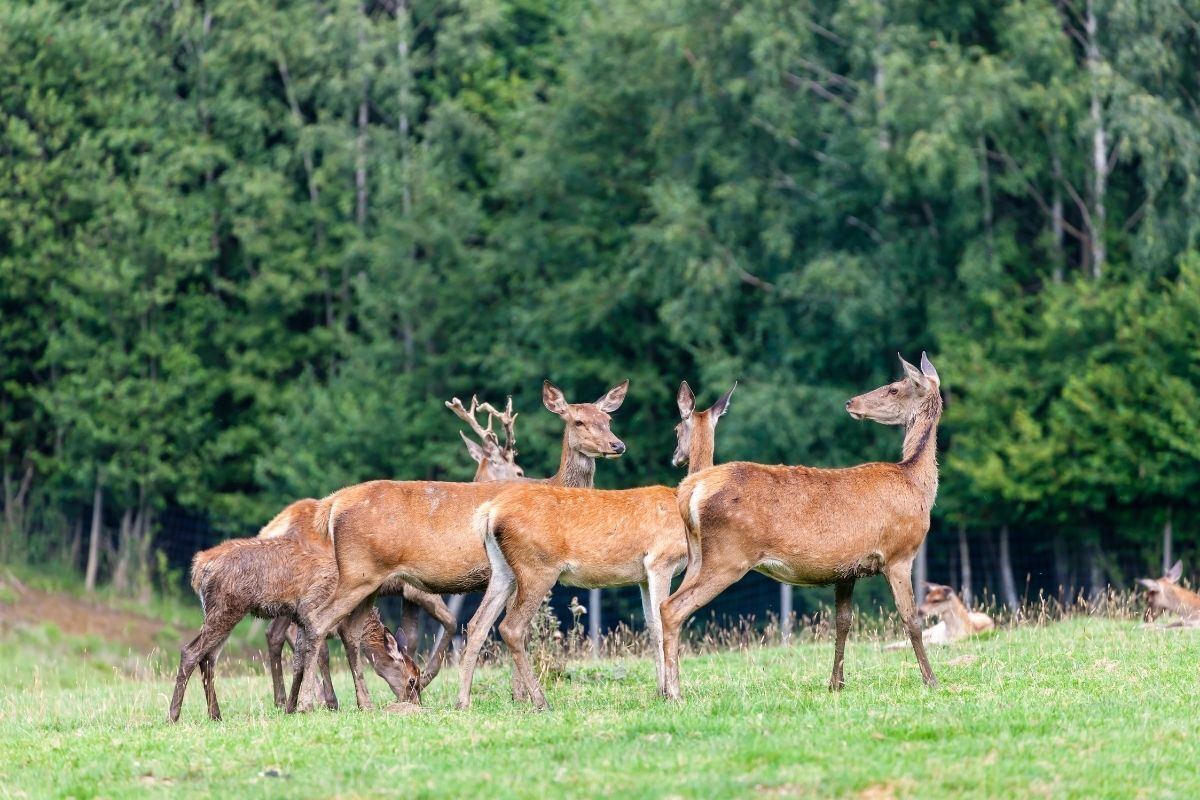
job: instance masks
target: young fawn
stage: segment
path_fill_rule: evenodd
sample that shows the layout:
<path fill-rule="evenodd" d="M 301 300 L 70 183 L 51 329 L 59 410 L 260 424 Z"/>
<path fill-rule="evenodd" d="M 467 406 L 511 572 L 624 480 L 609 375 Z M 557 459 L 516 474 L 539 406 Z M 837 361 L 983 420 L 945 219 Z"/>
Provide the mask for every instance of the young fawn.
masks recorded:
<path fill-rule="evenodd" d="M 886 576 L 927 686 L 937 685 L 926 655 L 917 618 L 911 580 L 912 562 L 926 535 L 937 488 L 936 433 L 942 409 L 939 377 L 931 361 L 922 353 L 920 369 L 900 358 L 906 377 L 846 402 L 851 417 L 905 427 L 902 462 L 872 463 L 844 469 L 820 469 L 737 462 L 717 466 L 685 478 L 677 494 L 678 508 L 687 525 L 689 564 L 681 587 L 662 604 L 667 698 L 679 698 L 679 648 L 682 626 L 696 611 L 752 569 L 786 583 L 798 585 L 835 585 L 836 631 L 834 662 L 829 685 L 831 691 L 843 688 L 844 648 L 852 617 L 851 596 L 856 579 L 881 573 Z"/>
<path fill-rule="evenodd" d="M 288 616 L 295 618 L 305 613 L 307 603 L 320 603 L 336 586 L 336 567 L 327 548 L 313 548 L 305 538 L 285 536 L 265 539 L 234 539 L 195 555 L 190 580 L 202 603 L 204 622 L 198 635 L 181 649 L 180 665 L 167 718 L 177 722 L 188 681 L 197 664 L 201 670 L 210 719 L 221 719 L 214 683 L 214 667 L 221 648 L 236 624 L 249 614 L 266 619 Z M 359 645 L 378 674 L 389 684 L 398 699 L 420 703 L 419 668 L 403 651 L 403 647 L 374 614 L 353 637 L 345 628 L 339 631 L 353 670 L 361 681 L 358 659 Z"/>
<path fill-rule="evenodd" d="M 994 628 L 994 623 L 990 616 L 984 613 L 970 611 L 950 586 L 926 582 L 927 596 L 918 608 L 918 614 L 920 618 L 935 616 L 940 617 L 940 621 L 922 631 L 922 639 L 925 644 L 934 645 L 949 644 Z M 908 642 L 897 642 L 884 646 L 885 650 L 899 649 L 908 646 Z"/>
<path fill-rule="evenodd" d="M 532 621 L 546 593 L 557 583 L 584 588 L 640 586 L 643 609 L 654 652 L 659 689 L 663 686 L 664 672 L 659 604 L 670 588 L 671 579 L 687 564 L 687 547 L 684 527 L 675 506 L 673 489 L 663 486 L 604 491 L 523 484 L 513 486 L 477 511 L 476 524 L 491 563 L 492 576 L 481 604 L 468 626 L 468 641 L 461 664 L 458 709 L 469 707 L 474 668 L 487 635 L 510 596 L 513 600 L 499 631 L 514 660 L 514 699 L 531 699 L 537 708 L 547 708 L 546 698 L 530 666 L 525 651 Z M 732 388 L 707 411 L 695 412 L 693 392 L 684 381 L 676 398 L 682 420 L 677 427 L 677 448 L 672 460 L 677 466 L 687 463 L 694 472 L 712 465 L 716 424 L 727 410 Z"/>
<path fill-rule="evenodd" d="M 321 603 L 308 606 L 302 624 L 307 628 L 296 656 L 296 672 L 288 702 L 288 710 L 308 710 L 316 703 L 316 642 L 345 618 L 352 632 L 360 629 L 372 607 L 371 597 L 386 580 L 396 577 L 427 592 L 451 594 L 485 590 L 490 576 L 490 564 L 471 522 L 478 507 L 512 485 L 506 482 L 456 483 L 430 481 L 373 481 L 341 489 L 323 500 L 318 507 L 316 525 L 329 533 L 336 554 L 337 586 Z M 611 433 L 611 414 L 621 406 L 628 388 L 628 380 L 613 388 L 594 403 L 569 404 L 559 389 L 547 381 L 543 387 L 543 405 L 564 422 L 563 444 L 558 473 L 546 483 L 565 486 L 592 486 L 597 458 L 617 458 L 625 451 L 625 445 Z M 456 626 L 444 625 L 431 658 L 433 671 L 440 665 Z"/>
<path fill-rule="evenodd" d="M 1155 621 L 1164 611 L 1174 613 L 1181 618 L 1167 627 L 1187 627 L 1200 626 L 1200 595 L 1179 586 L 1178 582 L 1182 575 L 1182 561 L 1177 561 L 1163 577 L 1156 580 L 1148 579 L 1138 579 L 1146 589 L 1148 605 L 1144 619 L 1148 623 Z"/>
<path fill-rule="evenodd" d="M 510 396 L 504 413 L 486 403 L 482 404 L 473 396 L 468 410 L 457 397 L 444 403 L 453 413 L 468 424 L 479 440 L 478 444 L 459 431 L 476 466 L 475 482 L 523 479 L 524 473 L 515 460 L 515 417 Z M 292 503 L 272 519 L 258 534 L 258 538 L 272 538 L 285 535 L 306 537 L 310 546 L 315 549 L 325 548 L 332 560 L 333 552 L 325 531 L 313 528 L 318 500 L 307 498 Z M 443 626 L 455 624 L 456 620 L 440 596 L 419 590 L 398 579 L 388 579 L 379 589 L 379 596 L 402 596 L 404 600 L 404 638 L 411 643 L 415 640 L 416 610 L 423 609 Z M 290 617 L 283 616 L 272 620 L 266 632 L 269 662 L 275 705 L 282 708 L 286 702 L 281 655 L 286 642 L 295 650 L 297 627 Z M 337 709 L 337 702 L 328 671 L 328 647 L 322 641 L 318 664 L 326 706 Z M 360 707 L 370 707 L 370 701 L 360 674 L 354 674 L 356 697 Z M 491 427 L 497 419 L 506 433 L 503 447 Z M 377 611 L 368 622 L 368 634 L 376 637 L 379 624 Z M 427 667 L 421 675 L 420 688 L 424 688 L 436 673 Z M 480 425 L 476 416 L 480 410 L 488 414 L 487 427 Z"/>

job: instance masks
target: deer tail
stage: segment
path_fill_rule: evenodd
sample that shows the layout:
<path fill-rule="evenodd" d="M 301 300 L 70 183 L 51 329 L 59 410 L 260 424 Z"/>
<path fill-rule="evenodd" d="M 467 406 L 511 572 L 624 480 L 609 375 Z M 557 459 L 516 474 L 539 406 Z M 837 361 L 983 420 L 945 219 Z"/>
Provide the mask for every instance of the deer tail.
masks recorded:
<path fill-rule="evenodd" d="M 492 532 L 493 516 L 493 502 L 486 502 L 478 507 L 474 513 L 472 520 L 472 527 L 481 542 L 485 542 Z"/>
<path fill-rule="evenodd" d="M 686 581 L 700 570 L 702 559 L 702 553 L 700 533 L 700 506 L 704 498 L 704 487 L 702 481 L 685 479 L 681 484 L 677 493 L 677 506 L 685 527 L 688 561 L 684 580 Z"/>

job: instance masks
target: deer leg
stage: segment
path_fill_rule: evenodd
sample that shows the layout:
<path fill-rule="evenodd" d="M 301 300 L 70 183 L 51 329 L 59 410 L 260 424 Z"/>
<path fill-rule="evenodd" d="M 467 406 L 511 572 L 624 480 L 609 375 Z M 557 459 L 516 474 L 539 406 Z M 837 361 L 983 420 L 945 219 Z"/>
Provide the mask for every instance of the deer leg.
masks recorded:
<path fill-rule="evenodd" d="M 322 697 L 326 708 L 333 711 L 338 710 L 339 705 L 331 678 L 330 659 L 327 639 L 323 639 L 319 644 L 317 662 L 319 671 Z"/>
<path fill-rule="evenodd" d="M 215 655 L 243 614 L 228 613 L 221 615 L 214 615 L 207 619 L 198 635 L 181 649 L 180 665 L 168 715 L 169 721 L 174 722 L 178 721 L 186 687 L 195 668 L 208 658 L 215 664 Z M 212 692 L 209 704 L 211 713 L 215 699 L 215 688 L 210 690 L 208 686 L 212 679 L 211 675 L 206 681 L 206 697 Z"/>
<path fill-rule="evenodd" d="M 929 688 L 936 688 L 938 684 L 930 666 L 925 649 L 920 626 L 917 617 L 911 581 L 911 561 L 890 565 L 886 570 L 886 576 L 893 593 L 897 608 L 912 643 L 924 682 Z"/>
<path fill-rule="evenodd" d="M 470 707 L 473 676 L 480 652 L 493 625 L 514 591 L 516 585 L 513 576 L 505 561 L 499 567 L 493 566 L 492 577 L 479 607 L 467 625 L 467 642 L 463 651 L 460 667 L 460 686 L 456 707 L 460 710 L 465 710 Z"/>
<path fill-rule="evenodd" d="M 694 613 L 743 576 L 749 571 L 743 564 L 721 556 L 717 553 L 705 553 L 699 569 L 692 573 L 688 574 L 680 588 L 660 605 L 665 677 L 665 698 L 678 701 L 680 695 L 679 649 L 682 627 Z"/>
<path fill-rule="evenodd" d="M 458 619 L 439 595 L 420 590 L 406 585 L 404 591 L 405 606 L 406 610 L 410 602 L 424 610 L 441 625 L 441 630 L 420 677 L 419 688 L 424 689 L 439 673 L 457 628 Z M 410 643 L 416 642 L 410 638 Z"/>
<path fill-rule="evenodd" d="M 830 691 L 840 691 L 844 686 L 844 674 L 843 670 L 845 646 L 853 616 L 852 595 L 856 580 L 852 578 L 840 581 L 835 586 L 835 593 L 836 615 L 835 620 L 836 630 L 834 663 L 828 687 Z"/>
<path fill-rule="evenodd" d="M 315 680 L 317 653 L 317 646 L 334 626 L 374 593 L 376 586 L 368 582 L 338 587 L 330 599 L 317 611 L 301 619 L 302 643 L 296 654 L 295 675 L 288 702 L 288 711 L 310 711 L 317 702 Z"/>
<path fill-rule="evenodd" d="M 372 600 L 368 599 L 358 606 L 338 627 L 338 633 L 342 640 L 352 675 L 358 708 L 362 710 L 373 710 L 373 705 L 365 681 L 361 665 L 361 643 L 366 623 L 374 609 Z"/>
<path fill-rule="evenodd" d="M 501 637 L 509 649 L 514 662 L 514 668 L 525 684 L 531 700 L 537 710 L 544 710 L 549 707 L 537 677 L 533 672 L 525 648 L 525 643 L 529 634 L 531 622 L 539 610 L 543 598 L 557 580 L 557 575 L 553 574 L 548 577 L 533 575 L 517 579 L 516 596 L 512 606 L 499 627 Z"/>
<path fill-rule="evenodd" d="M 216 653 L 214 652 L 202 658 L 199 665 L 201 672 L 210 719 L 214 721 L 221 721 L 221 714 L 215 690 L 215 669 Z"/>
<path fill-rule="evenodd" d="M 289 630 L 293 623 L 286 617 L 277 617 L 270 622 L 267 628 L 266 637 L 268 652 L 268 662 L 272 680 L 274 703 L 276 707 L 284 707 L 286 700 L 286 692 L 284 684 L 282 661 L 282 655 L 284 644 L 289 638 Z"/>
<path fill-rule="evenodd" d="M 665 675 L 666 677 L 663 649 L 663 632 L 661 612 L 661 604 L 670 589 L 671 569 L 649 569 L 647 579 L 640 587 L 646 627 L 648 632 L 655 661 L 657 690 L 661 696 L 666 690 Z"/>
<path fill-rule="evenodd" d="M 411 657 L 415 657 L 418 638 L 421 606 L 416 603 L 415 596 L 416 589 L 406 584 L 403 589 L 402 596 L 404 600 L 401 613 L 400 628 L 404 635 L 407 644 L 406 653 Z"/>

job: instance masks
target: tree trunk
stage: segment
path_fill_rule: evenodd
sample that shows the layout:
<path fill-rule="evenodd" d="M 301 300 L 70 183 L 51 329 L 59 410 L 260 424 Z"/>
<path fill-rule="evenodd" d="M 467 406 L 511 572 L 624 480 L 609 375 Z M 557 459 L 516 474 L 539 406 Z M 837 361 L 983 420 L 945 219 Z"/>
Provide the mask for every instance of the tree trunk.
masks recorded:
<path fill-rule="evenodd" d="M 1104 594 L 1106 587 L 1103 560 L 1103 552 L 1099 543 L 1094 540 L 1089 542 L 1085 550 L 1088 574 L 1088 589 L 1090 602 L 1097 602 Z"/>
<path fill-rule="evenodd" d="M 999 560 L 1000 581 L 1003 600 L 1010 610 L 1016 611 L 1020 605 L 1015 583 L 1011 560 L 1009 526 L 1005 524 L 1000 527 L 999 546 Z"/>
<path fill-rule="evenodd" d="M 926 584 L 928 577 L 927 540 L 922 542 L 917 552 L 914 564 L 913 578 L 915 599 L 918 604 L 923 602 L 926 592 Z"/>
<path fill-rule="evenodd" d="M 1164 575 L 1167 573 L 1172 565 L 1173 555 L 1173 533 L 1172 510 L 1169 506 L 1166 511 L 1166 517 L 1162 533 L 1163 541 L 1163 558 L 1162 562 Z"/>
<path fill-rule="evenodd" d="M 1053 541 L 1053 552 L 1055 579 L 1058 589 L 1058 598 L 1061 603 L 1073 594 L 1074 587 L 1072 585 L 1069 562 L 1065 538 L 1061 532 L 1056 532 Z"/>
<path fill-rule="evenodd" d="M 1052 164 L 1053 178 L 1051 207 L 1052 221 L 1052 236 L 1054 244 L 1055 261 L 1052 275 L 1054 283 L 1061 284 L 1064 279 L 1064 265 L 1066 261 L 1064 247 L 1064 229 L 1063 202 L 1061 185 L 1063 178 L 1061 160 L 1056 151 L 1052 157 Z"/>
<path fill-rule="evenodd" d="M 128 591 L 131 555 L 131 530 L 133 523 L 133 510 L 127 507 L 123 512 L 119 526 L 117 539 L 116 562 L 113 572 L 112 585 L 117 593 L 124 594 Z"/>
<path fill-rule="evenodd" d="M 994 226 L 992 194 L 990 184 L 990 174 L 986 139 L 982 135 L 977 138 L 977 145 L 979 153 L 982 212 L 988 261 L 990 265 L 994 257 Z"/>
<path fill-rule="evenodd" d="M 1092 204 L 1089 229 L 1089 245 L 1092 277 L 1097 280 L 1102 276 L 1106 260 L 1105 237 L 1106 210 L 1105 200 L 1108 171 L 1108 139 L 1103 117 L 1100 81 L 1101 60 L 1097 38 L 1098 26 L 1093 0 L 1087 0 L 1085 22 L 1086 44 L 1086 64 L 1090 80 L 1090 119 L 1092 127 Z"/>
<path fill-rule="evenodd" d="M 601 644 L 600 640 L 601 628 L 601 589 L 590 589 L 589 594 L 588 608 L 589 626 L 589 635 L 592 645 L 594 658 L 599 658 L 601 653 Z"/>
<path fill-rule="evenodd" d="M 78 563 L 82 547 L 82 520 L 77 514 L 72 524 L 72 534 L 69 546 L 66 555 L 66 561 L 72 571 L 78 567 Z"/>
<path fill-rule="evenodd" d="M 94 491 L 93 508 L 89 541 L 88 556 L 85 574 L 85 590 L 90 593 L 95 591 L 100 550 L 100 540 L 102 536 L 103 495 L 102 484 L 102 476 L 98 473 L 96 479 Z"/>
<path fill-rule="evenodd" d="M 960 582 L 959 596 L 968 607 L 973 604 L 972 575 L 969 544 L 965 525 L 960 525 L 958 531 L 958 542 L 960 573 Z"/>

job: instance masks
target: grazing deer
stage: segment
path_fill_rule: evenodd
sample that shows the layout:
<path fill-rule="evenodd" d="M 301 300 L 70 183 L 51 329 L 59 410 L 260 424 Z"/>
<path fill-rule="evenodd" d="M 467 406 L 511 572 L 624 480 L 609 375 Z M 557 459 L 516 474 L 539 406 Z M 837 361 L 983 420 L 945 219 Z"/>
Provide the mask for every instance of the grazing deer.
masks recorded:
<path fill-rule="evenodd" d="M 937 686 L 923 646 L 911 584 L 912 561 L 926 535 L 937 488 L 936 431 L 942 408 L 937 371 L 923 352 L 920 370 L 901 358 L 905 378 L 849 400 L 845 406 L 852 417 L 905 427 L 903 459 L 900 463 L 871 463 L 844 469 L 822 469 L 737 462 L 717 466 L 685 478 L 677 492 L 677 504 L 687 528 L 689 564 L 681 587 L 662 604 L 667 698 L 679 698 L 679 646 L 682 627 L 694 612 L 752 569 L 786 583 L 798 585 L 836 585 L 836 641 L 830 690 L 842 689 L 844 648 L 852 617 L 851 596 L 857 578 L 884 573 L 913 646 L 924 682 Z"/>
<path fill-rule="evenodd" d="M 215 691 L 214 670 L 219 651 L 237 623 L 248 614 L 267 619 L 303 616 L 307 603 L 318 603 L 329 596 L 337 581 L 336 567 L 327 547 L 314 547 L 304 537 L 282 536 L 271 538 L 233 539 L 195 555 L 190 582 L 200 598 L 205 618 L 199 634 L 181 649 L 180 665 L 168 717 L 172 723 L 178 720 L 187 684 L 197 664 L 201 669 L 210 719 L 219 720 L 221 716 Z M 353 636 L 345 625 L 338 629 L 357 682 L 362 680 L 358 659 L 360 647 L 378 674 L 389 684 L 398 699 L 420 704 L 419 668 L 402 650 L 404 644 L 382 625 L 377 614 L 370 614 Z M 297 647 L 304 647 L 301 634 Z"/>
<path fill-rule="evenodd" d="M 928 645 L 940 645 L 949 644 L 994 628 L 994 623 L 991 617 L 985 613 L 970 611 L 950 586 L 926 582 L 927 591 L 925 599 L 918 608 L 918 617 L 940 616 L 941 621 L 922 631 L 922 641 Z M 900 649 L 908 646 L 908 642 L 897 642 L 885 645 L 884 650 Z"/>
<path fill-rule="evenodd" d="M 1164 612 L 1172 612 L 1179 616 L 1181 620 L 1166 627 L 1189 627 L 1200 626 L 1200 595 L 1179 586 L 1178 582 L 1182 575 L 1182 561 L 1177 561 L 1164 576 L 1156 580 L 1139 578 L 1139 582 L 1146 588 L 1148 605 L 1145 616 L 1145 623 L 1153 622 Z"/>
<path fill-rule="evenodd" d="M 457 397 L 444 403 L 455 415 L 467 422 L 480 441 L 478 445 L 460 432 L 469 452 L 478 465 L 474 481 L 518 480 L 525 475 L 515 460 L 515 418 L 510 395 L 505 412 L 501 413 L 487 403 L 480 404 L 474 396 L 468 410 Z M 326 531 L 316 531 L 312 523 L 319 500 L 308 498 L 291 503 L 258 533 L 258 538 L 272 538 L 285 535 L 305 537 L 313 549 L 325 548 L 333 558 Z M 415 642 L 415 612 L 419 607 L 443 625 L 454 625 L 456 620 L 440 596 L 422 591 L 399 580 L 389 580 L 382 585 L 378 594 L 382 596 L 403 596 L 406 620 L 401 626 L 408 642 Z M 297 627 L 289 616 L 281 616 L 271 621 L 267 629 L 268 662 L 272 678 L 274 700 L 277 707 L 283 707 L 286 701 L 282 665 L 282 653 L 285 642 L 295 650 Z M 329 674 L 327 645 L 322 641 L 318 662 L 326 706 L 337 709 L 337 701 Z M 365 685 L 360 674 L 353 676 L 357 699 L 362 708 Z M 493 420 L 499 420 L 505 432 L 505 443 L 502 447 L 492 428 Z M 480 425 L 476 416 L 479 411 L 489 414 L 486 428 Z M 424 688 L 432 678 L 427 671 L 422 673 L 420 688 Z"/>
<path fill-rule="evenodd" d="M 512 484 L 505 482 L 475 483 L 373 481 L 341 489 L 320 502 L 315 524 L 327 531 L 334 544 L 339 583 L 322 606 L 312 606 L 303 623 L 307 628 L 296 656 L 296 669 L 287 709 L 309 710 L 315 702 L 314 682 L 317 653 L 316 643 L 335 625 L 346 618 L 352 632 L 361 628 L 372 606 L 371 598 L 384 581 L 394 576 L 427 592 L 451 594 L 484 590 L 490 577 L 490 565 L 482 544 L 471 523 L 476 509 Z M 592 486 L 596 458 L 617 458 L 625 451 L 625 445 L 611 433 L 611 414 L 621 406 L 628 388 L 628 380 L 613 388 L 594 403 L 570 404 L 558 388 L 547 381 L 542 388 L 544 406 L 562 419 L 565 426 L 559 470 L 547 483 L 565 486 Z M 434 649 L 430 668 L 435 676 L 454 631 L 454 624 L 444 626 Z"/>
<path fill-rule="evenodd" d="M 638 585 L 654 655 L 659 690 L 663 690 L 664 672 L 659 604 L 669 591 L 671 579 L 687 565 L 686 533 L 675 505 L 675 490 L 662 486 L 610 491 L 521 484 L 510 488 L 478 510 L 475 522 L 491 563 L 491 579 L 479 609 L 468 625 L 468 641 L 461 664 L 458 709 L 468 709 L 475 662 L 492 626 L 511 596 L 513 602 L 500 627 L 500 633 L 514 660 L 514 699 L 530 698 L 537 708 L 547 708 L 547 702 L 525 652 L 531 623 L 547 592 L 558 582 L 585 589 Z M 682 420 L 676 428 L 677 448 L 671 460 L 677 467 L 687 463 L 692 473 L 713 464 L 715 430 L 719 419 L 726 411 L 736 384 L 707 411 L 694 412 L 694 395 L 686 382 L 682 382 L 676 399 Z"/>

